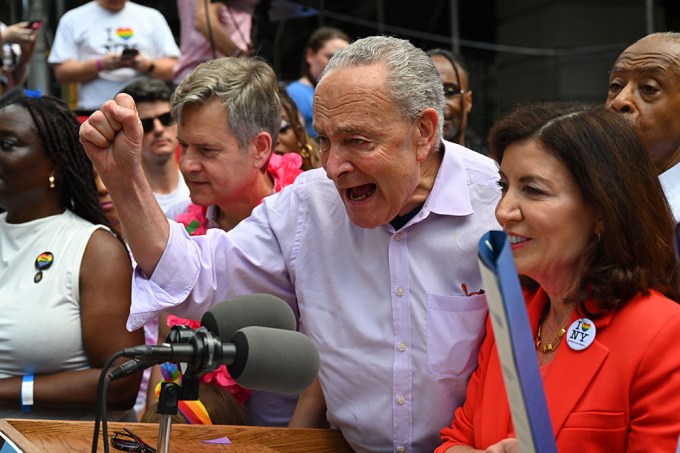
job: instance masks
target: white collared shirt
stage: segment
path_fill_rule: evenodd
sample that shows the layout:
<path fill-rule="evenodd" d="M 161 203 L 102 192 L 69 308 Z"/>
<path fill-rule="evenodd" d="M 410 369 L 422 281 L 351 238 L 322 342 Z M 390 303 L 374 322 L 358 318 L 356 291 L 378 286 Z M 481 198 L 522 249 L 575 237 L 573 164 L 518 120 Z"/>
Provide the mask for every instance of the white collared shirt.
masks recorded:
<path fill-rule="evenodd" d="M 673 213 L 676 223 L 680 223 L 680 163 L 678 163 L 658 176 L 662 186 L 662 187 Z"/>

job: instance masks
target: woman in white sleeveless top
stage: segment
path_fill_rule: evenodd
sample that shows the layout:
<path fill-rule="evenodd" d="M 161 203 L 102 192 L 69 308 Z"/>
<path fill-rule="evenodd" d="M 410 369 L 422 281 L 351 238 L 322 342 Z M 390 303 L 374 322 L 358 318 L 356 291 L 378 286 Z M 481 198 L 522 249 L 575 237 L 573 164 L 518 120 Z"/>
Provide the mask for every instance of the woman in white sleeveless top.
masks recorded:
<path fill-rule="evenodd" d="M 93 419 L 97 384 L 102 365 L 108 357 L 123 348 L 144 343 L 142 330 L 130 334 L 124 327 L 130 304 L 131 263 L 125 246 L 112 232 L 98 202 L 91 165 L 78 141 L 78 124 L 75 116 L 61 100 L 16 88 L 0 99 L 0 208 L 4 211 L 0 215 L 0 418 Z M 120 411 L 109 418 L 120 418 L 133 406 L 141 375 L 113 382 L 109 389 L 108 409 Z"/>

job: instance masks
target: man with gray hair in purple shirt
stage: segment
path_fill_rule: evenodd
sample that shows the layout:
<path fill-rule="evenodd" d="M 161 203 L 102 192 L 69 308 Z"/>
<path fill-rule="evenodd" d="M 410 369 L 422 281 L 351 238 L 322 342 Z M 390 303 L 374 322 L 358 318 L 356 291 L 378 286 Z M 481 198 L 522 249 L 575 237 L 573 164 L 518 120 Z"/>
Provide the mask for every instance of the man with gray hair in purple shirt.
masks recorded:
<path fill-rule="evenodd" d="M 288 302 L 299 315 L 299 327 L 317 346 L 321 359 L 318 381 L 302 394 L 290 426 L 336 426 L 355 451 L 432 451 L 439 443 L 438 429 L 451 421 L 454 408 L 463 402 L 468 378 L 475 368 L 487 311 L 477 259 L 477 241 L 488 229 L 499 229 L 493 212 L 500 196 L 497 167 L 492 160 L 465 148 L 442 140 L 443 91 L 441 79 L 429 56 L 403 39 L 376 36 L 359 40 L 334 54 L 316 89 L 314 101 L 314 127 L 318 133 L 323 169 L 305 172 L 289 187 L 264 199 L 249 218 L 227 233 L 212 229 L 204 236 L 190 238 L 181 226 L 167 220 L 157 208 L 140 168 L 138 145 L 141 133 L 133 102 L 123 95 L 104 105 L 81 127 L 81 139 L 116 203 L 138 265 L 133 284 L 133 304 L 127 326 L 135 330 L 164 310 L 195 319 L 216 303 L 238 295 L 259 292 L 273 294 Z"/>

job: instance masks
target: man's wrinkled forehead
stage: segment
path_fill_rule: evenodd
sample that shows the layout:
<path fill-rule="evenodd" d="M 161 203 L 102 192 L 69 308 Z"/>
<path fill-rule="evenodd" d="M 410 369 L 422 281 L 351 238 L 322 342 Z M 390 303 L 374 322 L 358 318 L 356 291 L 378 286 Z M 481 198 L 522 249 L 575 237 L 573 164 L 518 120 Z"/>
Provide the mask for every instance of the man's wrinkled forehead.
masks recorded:
<path fill-rule="evenodd" d="M 636 72 L 664 75 L 680 75 L 680 43 L 656 38 L 643 39 L 628 47 L 619 57 L 616 61 L 611 73 Z"/>

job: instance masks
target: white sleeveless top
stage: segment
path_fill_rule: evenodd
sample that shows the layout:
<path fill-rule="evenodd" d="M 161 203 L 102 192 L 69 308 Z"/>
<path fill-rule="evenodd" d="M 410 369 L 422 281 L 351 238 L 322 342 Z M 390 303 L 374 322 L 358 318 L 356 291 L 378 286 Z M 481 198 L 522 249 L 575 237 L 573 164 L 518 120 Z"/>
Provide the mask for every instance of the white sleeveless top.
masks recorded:
<path fill-rule="evenodd" d="M 20 224 L 7 224 L 6 213 L 0 214 L 0 378 L 30 374 L 46 374 L 68 370 L 81 370 L 90 368 L 82 343 L 79 297 L 79 271 L 86 246 L 93 232 L 99 228 L 107 228 L 100 225 L 94 225 L 67 210 L 62 214 Z M 37 278 L 36 260 L 42 253 L 44 267 L 50 260 L 47 251 L 53 255 L 51 266 L 42 270 L 42 279 Z M 0 411 L 0 418 L 27 416 L 19 411 L 18 400 L 16 411 L 7 408 Z M 75 414 L 62 414 L 68 418 L 80 418 Z M 63 418 L 56 414 L 49 412 L 49 418 Z M 38 417 L 35 409 L 29 416 Z"/>

